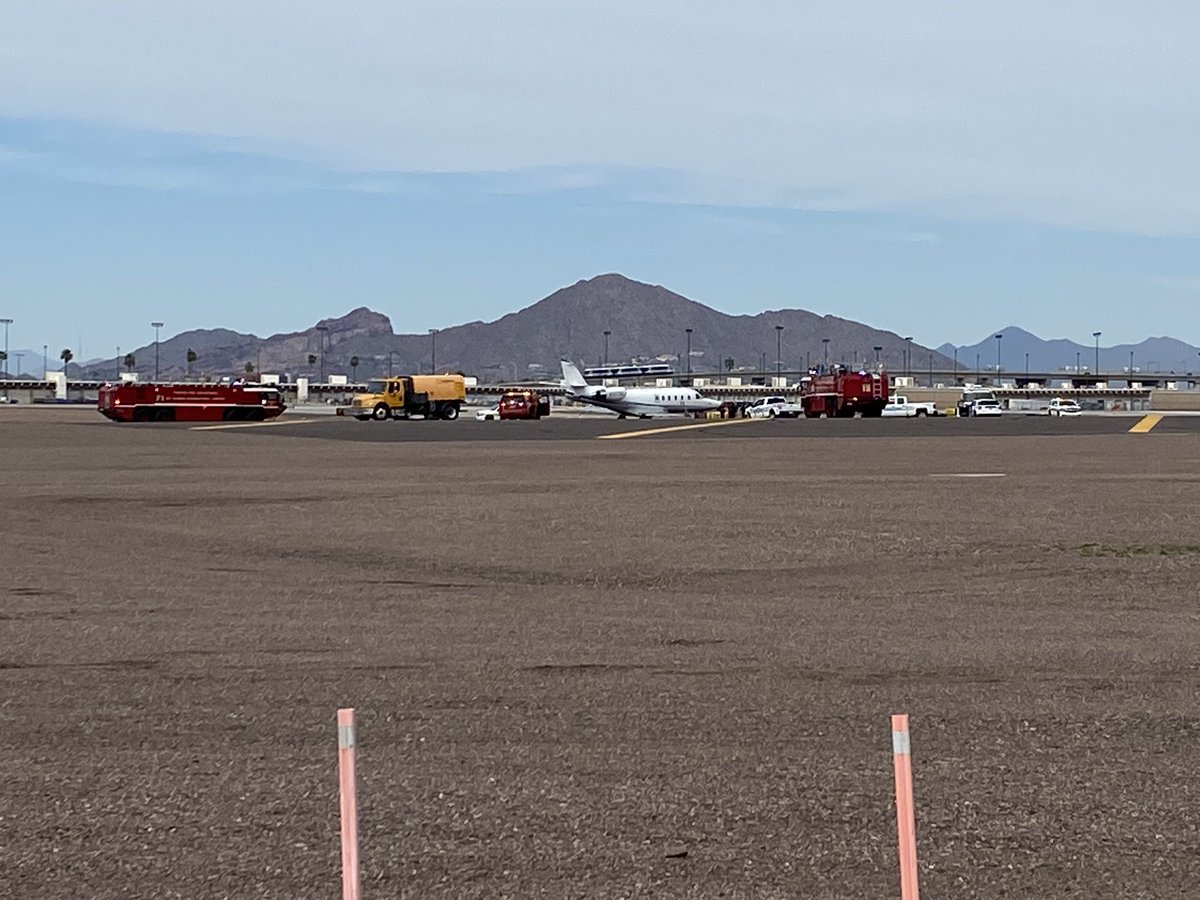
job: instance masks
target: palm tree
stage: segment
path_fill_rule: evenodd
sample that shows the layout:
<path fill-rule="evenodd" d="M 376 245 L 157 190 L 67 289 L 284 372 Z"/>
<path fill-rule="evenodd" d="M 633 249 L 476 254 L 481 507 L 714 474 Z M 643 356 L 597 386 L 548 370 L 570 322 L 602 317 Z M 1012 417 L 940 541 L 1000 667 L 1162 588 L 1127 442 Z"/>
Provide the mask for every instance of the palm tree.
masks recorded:
<path fill-rule="evenodd" d="M 255 366 L 253 362 L 247 361 L 244 366 L 244 370 L 246 374 L 253 374 L 255 370 Z"/>
<path fill-rule="evenodd" d="M 60 354 L 60 358 L 63 362 L 63 371 L 65 375 L 70 362 L 73 358 L 73 352 L 68 348 L 64 348 Z"/>
<path fill-rule="evenodd" d="M 135 366 L 135 355 L 132 353 L 127 353 L 124 358 L 123 361 L 127 371 L 133 371 Z"/>
<path fill-rule="evenodd" d="M 359 356 L 355 355 L 350 358 L 350 364 L 352 368 L 352 377 L 354 382 L 357 383 L 357 368 L 360 363 Z"/>
<path fill-rule="evenodd" d="M 317 361 L 317 356 L 314 354 L 308 354 L 307 360 L 309 365 L 314 365 Z"/>
<path fill-rule="evenodd" d="M 192 365 L 197 361 L 198 356 L 194 350 L 189 347 L 186 352 L 187 372 L 189 379 L 190 379 L 192 372 Z"/>

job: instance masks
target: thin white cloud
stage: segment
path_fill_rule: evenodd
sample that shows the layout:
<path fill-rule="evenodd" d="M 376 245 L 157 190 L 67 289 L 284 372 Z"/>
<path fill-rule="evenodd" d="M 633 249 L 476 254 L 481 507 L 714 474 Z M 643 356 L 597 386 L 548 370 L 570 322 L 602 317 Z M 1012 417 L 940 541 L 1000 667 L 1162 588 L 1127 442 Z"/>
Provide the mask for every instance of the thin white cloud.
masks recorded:
<path fill-rule="evenodd" d="M 1155 286 L 1174 290 L 1192 292 L 1200 292 L 1200 276 L 1195 277 L 1161 277 L 1153 279 L 1152 282 Z"/>
<path fill-rule="evenodd" d="M 37 159 L 38 154 L 16 147 L 8 146 L 0 144 L 0 165 L 12 165 L 18 163 L 25 164 Z"/>
<path fill-rule="evenodd" d="M 717 229 L 743 235 L 756 236 L 777 236 L 784 234 L 784 229 L 777 224 L 748 216 L 731 213 L 708 212 L 700 214 L 698 221 Z"/>
<path fill-rule="evenodd" d="M 896 243 L 921 244 L 936 244 L 940 243 L 941 239 L 936 233 L 925 231 L 904 231 L 894 233 L 888 236 L 887 240 Z"/>
<path fill-rule="evenodd" d="M 734 5 L 714 0 L 613 1 L 529 0 L 487 5 L 469 0 L 363 0 L 351 5 L 302 0 L 229 4 L 198 0 L 41 1 L 0 6 L 0 116 L 62 119 L 190 135 L 351 171 L 513 173 L 513 185 L 540 180 L 525 173 L 631 171 L 671 173 L 669 185 L 638 184 L 632 194 L 725 205 L 930 212 L 971 218 L 1012 217 L 1043 223 L 1126 232 L 1199 234 L 1200 98 L 1193 36 L 1200 32 L 1200 5 L 1179 0 L 1140 5 L 1111 0 L 1069 5 L 1017 0 L 1004 3 L 750 0 Z"/>

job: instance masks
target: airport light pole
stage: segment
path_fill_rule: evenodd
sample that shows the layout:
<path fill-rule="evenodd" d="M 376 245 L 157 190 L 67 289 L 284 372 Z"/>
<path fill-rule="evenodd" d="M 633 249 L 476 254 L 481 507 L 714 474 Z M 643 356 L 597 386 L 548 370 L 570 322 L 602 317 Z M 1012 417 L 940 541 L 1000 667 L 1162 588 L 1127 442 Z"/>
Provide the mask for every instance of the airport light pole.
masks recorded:
<path fill-rule="evenodd" d="M 1081 352 L 1077 350 L 1076 355 L 1076 367 L 1075 371 L 1077 377 L 1081 370 Z"/>
<path fill-rule="evenodd" d="M 325 365 L 326 337 L 328 326 L 324 325 L 317 325 L 316 329 L 319 333 L 320 351 L 319 355 L 320 365 L 320 381 L 323 385 L 326 381 L 325 374 Z"/>
<path fill-rule="evenodd" d="M 906 377 L 911 378 L 911 343 L 914 337 L 908 336 L 904 338 L 906 343 L 905 356 L 905 369 Z"/>
<path fill-rule="evenodd" d="M 1099 339 L 1102 333 L 1101 331 L 1096 331 L 1092 333 L 1092 335 L 1095 341 L 1095 373 L 1098 377 L 1100 371 L 1099 362 Z"/>
<path fill-rule="evenodd" d="M 21 375 L 22 358 L 24 354 L 20 352 L 14 354 L 16 361 L 16 375 L 19 379 Z"/>
<path fill-rule="evenodd" d="M 883 348 L 882 346 L 874 346 L 873 348 L 875 355 L 876 368 L 879 369 L 880 365 L 880 355 Z"/>
<path fill-rule="evenodd" d="M 48 344 L 43 344 L 43 381 L 48 377 Z M 1132 352 L 1131 354 L 1131 361 L 1132 359 Z"/>
<path fill-rule="evenodd" d="M 1027 351 L 1025 354 L 1025 373 L 1027 377 L 1029 374 L 1029 355 L 1030 355 Z"/>
<path fill-rule="evenodd" d="M 781 376 L 781 336 L 784 326 L 776 323 L 775 328 L 777 336 L 776 384 L 778 387 Z"/>
<path fill-rule="evenodd" d="M 13 322 L 13 318 L 0 318 L 0 323 L 4 323 L 4 359 L 3 374 L 6 380 L 9 376 L 9 365 L 8 361 L 9 345 L 9 327 Z"/>
<path fill-rule="evenodd" d="M 1000 380 L 1001 366 L 1001 341 L 1004 335 L 1000 334 L 996 334 L 995 336 L 997 351 L 996 376 L 996 384 L 999 384 Z"/>
<path fill-rule="evenodd" d="M 1132 378 L 1134 371 L 1134 352 L 1132 349 L 1129 354 L 1130 358 L 1129 369 L 1129 383 L 1132 384 Z"/>
<path fill-rule="evenodd" d="M 685 328 L 686 340 L 686 373 L 690 385 L 691 369 L 691 336 L 693 332 L 693 328 Z"/>
<path fill-rule="evenodd" d="M 155 330 L 155 381 L 159 381 L 159 332 L 165 323 L 159 321 L 155 321 L 150 324 Z"/>
<path fill-rule="evenodd" d="M 609 356 L 609 339 L 611 334 L 611 330 L 603 330 L 604 344 L 604 352 L 602 365 L 606 367 L 608 366 Z"/>
<path fill-rule="evenodd" d="M 828 369 L 828 347 L 831 339 L 827 337 L 822 339 L 823 347 L 823 367 L 826 372 Z"/>
<path fill-rule="evenodd" d="M 434 328 L 428 330 L 431 337 L 431 374 L 436 374 L 436 336 L 438 332 L 438 329 Z"/>

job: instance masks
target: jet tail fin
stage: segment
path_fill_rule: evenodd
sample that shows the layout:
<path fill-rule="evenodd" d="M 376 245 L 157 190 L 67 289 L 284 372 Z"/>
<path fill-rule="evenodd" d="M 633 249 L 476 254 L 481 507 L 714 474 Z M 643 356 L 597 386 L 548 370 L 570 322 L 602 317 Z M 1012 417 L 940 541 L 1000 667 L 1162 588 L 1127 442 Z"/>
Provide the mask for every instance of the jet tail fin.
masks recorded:
<path fill-rule="evenodd" d="M 564 359 L 561 362 L 563 381 L 563 387 L 573 393 L 575 393 L 585 390 L 589 386 L 578 367 L 568 360 Z"/>

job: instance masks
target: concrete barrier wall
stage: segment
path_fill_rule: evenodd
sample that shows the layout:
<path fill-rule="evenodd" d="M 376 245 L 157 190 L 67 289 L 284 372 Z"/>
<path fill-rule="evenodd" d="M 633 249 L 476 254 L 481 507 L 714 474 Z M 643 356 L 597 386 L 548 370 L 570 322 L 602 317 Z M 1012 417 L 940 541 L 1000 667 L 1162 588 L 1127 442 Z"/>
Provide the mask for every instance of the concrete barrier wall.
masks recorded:
<path fill-rule="evenodd" d="M 1152 390 L 1150 397 L 1150 409 L 1156 411 L 1200 411 L 1200 391 L 1186 391 Z"/>

